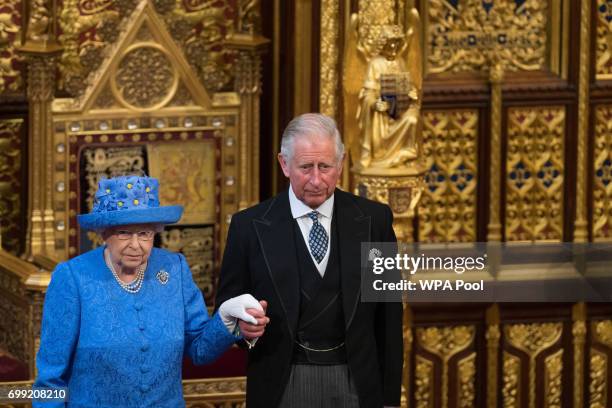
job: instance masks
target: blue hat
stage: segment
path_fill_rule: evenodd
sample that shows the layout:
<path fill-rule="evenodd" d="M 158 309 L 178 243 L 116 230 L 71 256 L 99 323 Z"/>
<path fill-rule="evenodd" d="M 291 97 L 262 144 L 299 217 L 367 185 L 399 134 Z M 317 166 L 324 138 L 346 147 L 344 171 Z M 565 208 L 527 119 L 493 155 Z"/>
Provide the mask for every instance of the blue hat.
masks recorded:
<path fill-rule="evenodd" d="M 91 213 L 78 215 L 78 221 L 81 227 L 90 230 L 97 230 L 119 225 L 140 224 L 169 224 L 176 223 L 181 217 L 183 210 L 183 206 L 166 206 L 160 207 L 158 195 L 159 181 L 151 177 L 127 176 L 108 179 L 101 179 L 95 196 L 93 209 Z"/>

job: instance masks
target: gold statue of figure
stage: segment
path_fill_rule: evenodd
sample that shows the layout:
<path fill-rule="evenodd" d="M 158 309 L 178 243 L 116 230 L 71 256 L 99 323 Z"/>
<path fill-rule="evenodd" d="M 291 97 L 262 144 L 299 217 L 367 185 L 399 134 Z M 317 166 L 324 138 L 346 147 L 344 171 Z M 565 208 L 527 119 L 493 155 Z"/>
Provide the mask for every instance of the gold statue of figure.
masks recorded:
<path fill-rule="evenodd" d="M 395 169 L 394 173 L 410 167 L 418 157 L 419 151 L 418 132 L 422 81 L 421 76 L 421 59 L 419 34 L 421 21 L 415 8 L 408 10 L 403 29 L 401 25 L 371 25 L 359 28 L 359 18 L 355 13 L 351 19 L 351 31 L 345 50 L 344 90 L 345 94 L 345 122 L 354 122 L 345 125 L 345 135 L 348 135 L 354 171 L 384 174 L 390 169 Z"/>
<path fill-rule="evenodd" d="M 32 0 L 29 19 L 27 27 L 26 36 L 27 39 L 35 42 L 44 42 L 48 40 L 49 36 L 49 32 L 50 15 L 47 6 L 47 0 Z"/>

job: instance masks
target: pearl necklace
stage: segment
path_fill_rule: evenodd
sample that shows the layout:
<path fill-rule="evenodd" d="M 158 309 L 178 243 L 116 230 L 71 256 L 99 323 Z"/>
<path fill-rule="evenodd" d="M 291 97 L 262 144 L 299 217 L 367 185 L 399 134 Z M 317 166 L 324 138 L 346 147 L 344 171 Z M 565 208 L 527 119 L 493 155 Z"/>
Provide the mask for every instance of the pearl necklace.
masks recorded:
<path fill-rule="evenodd" d="M 146 264 L 139 266 L 137 270 L 136 277 L 132 282 L 128 283 L 123 282 L 119 277 L 110 258 L 109 252 L 106 249 L 104 252 L 105 262 L 107 266 L 111 271 L 114 277 L 117 282 L 121 287 L 123 289 L 129 293 L 137 293 L 141 289 L 144 278 L 144 272 L 146 268 Z"/>

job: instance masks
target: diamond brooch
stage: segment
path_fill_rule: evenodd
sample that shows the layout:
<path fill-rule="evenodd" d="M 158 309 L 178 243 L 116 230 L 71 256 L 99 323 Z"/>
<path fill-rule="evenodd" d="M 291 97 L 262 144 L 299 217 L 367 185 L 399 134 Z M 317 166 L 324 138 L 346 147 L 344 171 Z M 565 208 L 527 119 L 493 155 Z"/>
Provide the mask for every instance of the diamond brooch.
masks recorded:
<path fill-rule="evenodd" d="M 163 285 L 167 284 L 169 279 L 169 273 L 166 271 L 162 269 L 156 275 L 157 280 Z"/>

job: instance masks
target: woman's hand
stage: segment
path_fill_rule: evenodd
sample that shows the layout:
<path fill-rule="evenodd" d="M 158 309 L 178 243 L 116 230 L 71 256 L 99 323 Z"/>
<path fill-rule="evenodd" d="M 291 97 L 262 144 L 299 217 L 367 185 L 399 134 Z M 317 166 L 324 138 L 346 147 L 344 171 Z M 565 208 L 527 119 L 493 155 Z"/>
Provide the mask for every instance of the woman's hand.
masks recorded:
<path fill-rule="evenodd" d="M 266 324 L 270 321 L 265 315 L 265 310 L 267 307 L 267 301 L 262 301 L 258 302 L 251 294 L 244 294 L 239 296 L 229 299 L 221 304 L 219 311 L 220 316 L 228 328 L 235 325 L 237 318 L 241 333 L 246 339 L 253 339 L 262 335 Z"/>

